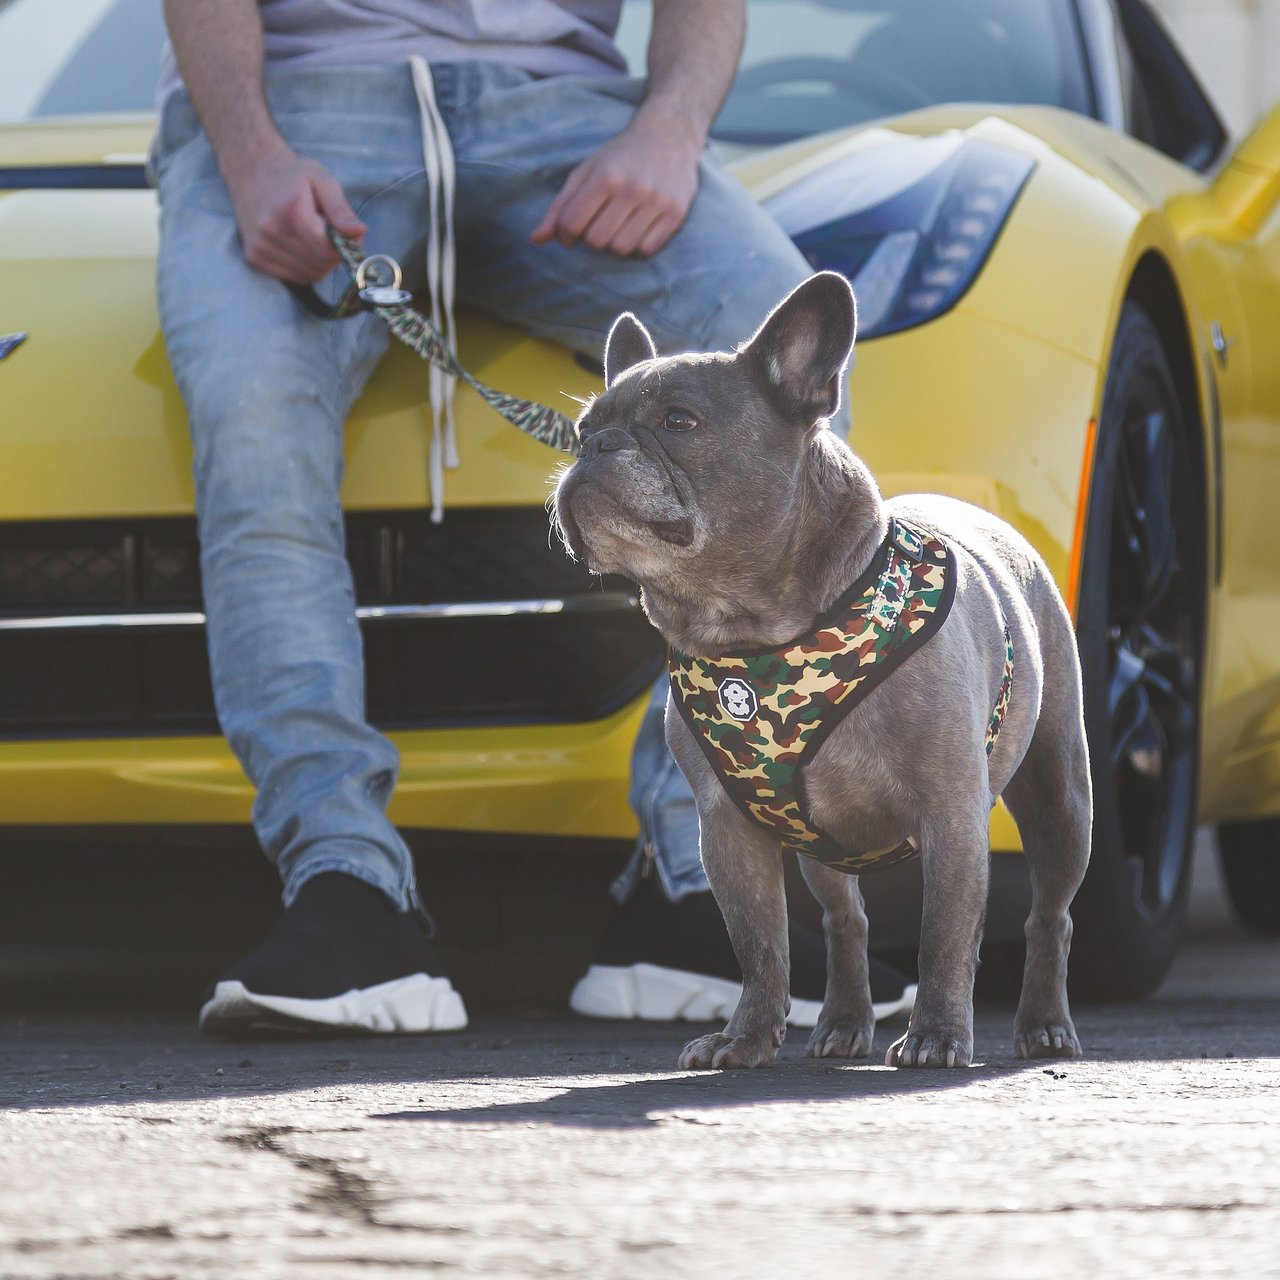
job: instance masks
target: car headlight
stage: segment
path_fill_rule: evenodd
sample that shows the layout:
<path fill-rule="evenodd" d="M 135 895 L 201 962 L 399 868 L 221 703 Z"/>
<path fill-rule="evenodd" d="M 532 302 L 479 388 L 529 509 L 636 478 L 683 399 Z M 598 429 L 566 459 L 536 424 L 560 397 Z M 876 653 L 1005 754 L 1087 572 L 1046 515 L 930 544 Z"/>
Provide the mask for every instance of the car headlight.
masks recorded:
<path fill-rule="evenodd" d="M 929 138 L 895 140 L 846 155 L 819 172 L 808 175 L 764 203 L 816 269 L 838 270 L 852 282 L 858 302 L 859 338 L 879 337 L 923 323 L 950 309 L 974 282 L 1035 164 L 1028 156 L 998 144 L 951 133 Z"/>

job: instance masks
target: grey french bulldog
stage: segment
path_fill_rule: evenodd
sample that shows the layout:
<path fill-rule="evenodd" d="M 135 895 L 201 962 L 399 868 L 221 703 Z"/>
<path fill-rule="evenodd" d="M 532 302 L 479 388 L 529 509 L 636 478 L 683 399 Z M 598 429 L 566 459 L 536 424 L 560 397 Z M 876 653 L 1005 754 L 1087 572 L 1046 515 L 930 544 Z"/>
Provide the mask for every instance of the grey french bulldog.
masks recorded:
<path fill-rule="evenodd" d="M 885 502 L 867 467 L 827 424 L 838 403 L 856 332 L 855 298 L 844 277 L 824 271 L 797 287 L 736 352 L 659 357 L 643 324 L 627 313 L 613 324 L 605 353 L 605 390 L 579 416 L 580 457 L 561 477 L 554 498 L 555 519 L 568 550 L 598 573 L 622 573 L 641 584 L 644 607 L 680 664 L 667 705 L 666 738 L 697 799 L 702 860 L 744 974 L 743 994 L 724 1031 L 692 1040 L 679 1056 L 683 1069 L 768 1065 L 782 1041 L 790 998 L 782 847 L 797 847 L 807 885 L 823 907 L 828 969 L 824 1004 L 806 1050 L 814 1057 L 859 1057 L 871 1053 L 874 1025 L 867 966 L 867 922 L 856 873 L 885 850 L 922 859 L 924 890 L 918 997 L 906 1031 L 888 1050 L 886 1062 L 897 1067 L 964 1066 L 973 1056 L 973 986 L 987 897 L 989 813 L 1002 795 L 1020 828 L 1033 890 L 1023 985 L 1014 1025 L 1014 1051 L 1021 1057 L 1075 1057 L 1081 1052 L 1067 1003 L 1068 908 L 1085 872 L 1090 850 L 1091 794 L 1078 659 L 1070 617 L 1042 559 L 1012 527 L 978 508 L 938 495 L 914 495 Z M 813 697 L 770 687 L 781 670 L 819 689 L 869 685 L 797 755 Z M 853 630 L 853 655 L 829 656 L 829 636 Z M 752 761 L 753 742 L 780 742 L 781 757 Z M 818 668 L 791 670 L 797 637 Z M 890 660 L 864 679 L 879 648 Z"/>

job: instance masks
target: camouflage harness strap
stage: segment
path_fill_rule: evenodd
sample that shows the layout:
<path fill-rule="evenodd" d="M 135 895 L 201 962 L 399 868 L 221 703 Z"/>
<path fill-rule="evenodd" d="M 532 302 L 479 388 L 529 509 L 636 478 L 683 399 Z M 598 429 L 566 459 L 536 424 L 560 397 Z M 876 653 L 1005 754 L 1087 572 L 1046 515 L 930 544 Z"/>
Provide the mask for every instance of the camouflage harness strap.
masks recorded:
<path fill-rule="evenodd" d="M 365 309 L 372 310 L 387 326 L 391 333 L 425 361 L 463 380 L 497 412 L 529 436 L 560 451 L 576 455 L 579 447 L 573 419 L 549 406 L 499 392 L 473 376 L 459 362 L 430 321 L 410 304 L 411 296 L 399 288 L 399 266 L 381 255 L 364 259 L 354 242 L 330 227 L 328 235 L 354 280 L 334 307 L 325 307 L 311 290 L 294 289 L 304 304 L 314 313 L 333 319 L 344 318 Z M 389 263 L 395 270 L 395 284 L 380 282 L 364 288 L 365 267 L 376 262 Z"/>
<path fill-rule="evenodd" d="M 804 794 L 802 768 L 845 715 L 940 628 L 951 609 L 955 588 L 955 555 L 939 537 L 896 518 L 873 564 L 806 636 L 776 649 L 705 659 L 672 652 L 669 666 L 674 701 L 731 798 L 751 818 L 775 831 L 783 845 L 851 875 L 883 869 L 911 858 L 918 850 L 913 838 L 887 849 L 851 854 L 813 822 Z M 999 696 L 987 730 L 986 749 L 989 755 L 1010 701 L 1013 672 L 1013 644 L 1006 627 L 1005 665 Z"/>

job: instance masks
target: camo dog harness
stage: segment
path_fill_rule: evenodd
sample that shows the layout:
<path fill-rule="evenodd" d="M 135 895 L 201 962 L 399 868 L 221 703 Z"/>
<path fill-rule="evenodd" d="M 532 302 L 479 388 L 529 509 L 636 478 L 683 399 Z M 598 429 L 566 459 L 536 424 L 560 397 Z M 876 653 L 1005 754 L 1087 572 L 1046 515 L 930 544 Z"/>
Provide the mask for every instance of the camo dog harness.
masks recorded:
<path fill-rule="evenodd" d="M 852 875 L 887 868 L 917 854 L 913 838 L 887 849 L 850 854 L 812 821 L 803 790 L 802 768 L 845 715 L 940 628 L 950 611 L 955 591 L 955 564 L 952 550 L 936 535 L 894 518 L 887 539 L 865 574 L 847 590 L 811 633 L 782 647 L 708 659 L 672 652 L 669 665 L 674 701 L 731 798 L 749 817 L 775 831 L 784 846 Z M 990 754 L 1010 701 L 1013 676 L 1013 645 L 1006 625 L 1004 670 L 998 698 L 986 732 L 986 751 Z"/>

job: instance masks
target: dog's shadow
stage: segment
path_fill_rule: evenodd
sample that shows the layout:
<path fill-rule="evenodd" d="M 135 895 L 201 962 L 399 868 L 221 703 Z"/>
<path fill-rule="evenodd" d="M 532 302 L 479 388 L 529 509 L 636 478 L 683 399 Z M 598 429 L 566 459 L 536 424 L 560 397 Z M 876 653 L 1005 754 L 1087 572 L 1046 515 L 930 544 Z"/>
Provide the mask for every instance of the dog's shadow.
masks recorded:
<path fill-rule="evenodd" d="M 429 1108 L 372 1114 L 371 1119 L 394 1121 L 428 1121 L 467 1124 L 541 1124 L 604 1129 L 649 1128 L 675 1119 L 693 1123 L 714 1123 L 712 1112 L 723 1109 L 758 1105 L 808 1103 L 836 1104 L 862 1098 L 941 1092 L 1035 1069 L 1055 1075 L 1060 1064 L 1009 1059 L 976 1063 L 969 1068 L 904 1070 L 864 1063 L 807 1060 L 781 1061 L 766 1069 L 671 1074 L 615 1084 L 571 1084 L 553 1096 L 534 1100 L 449 1109 Z"/>

